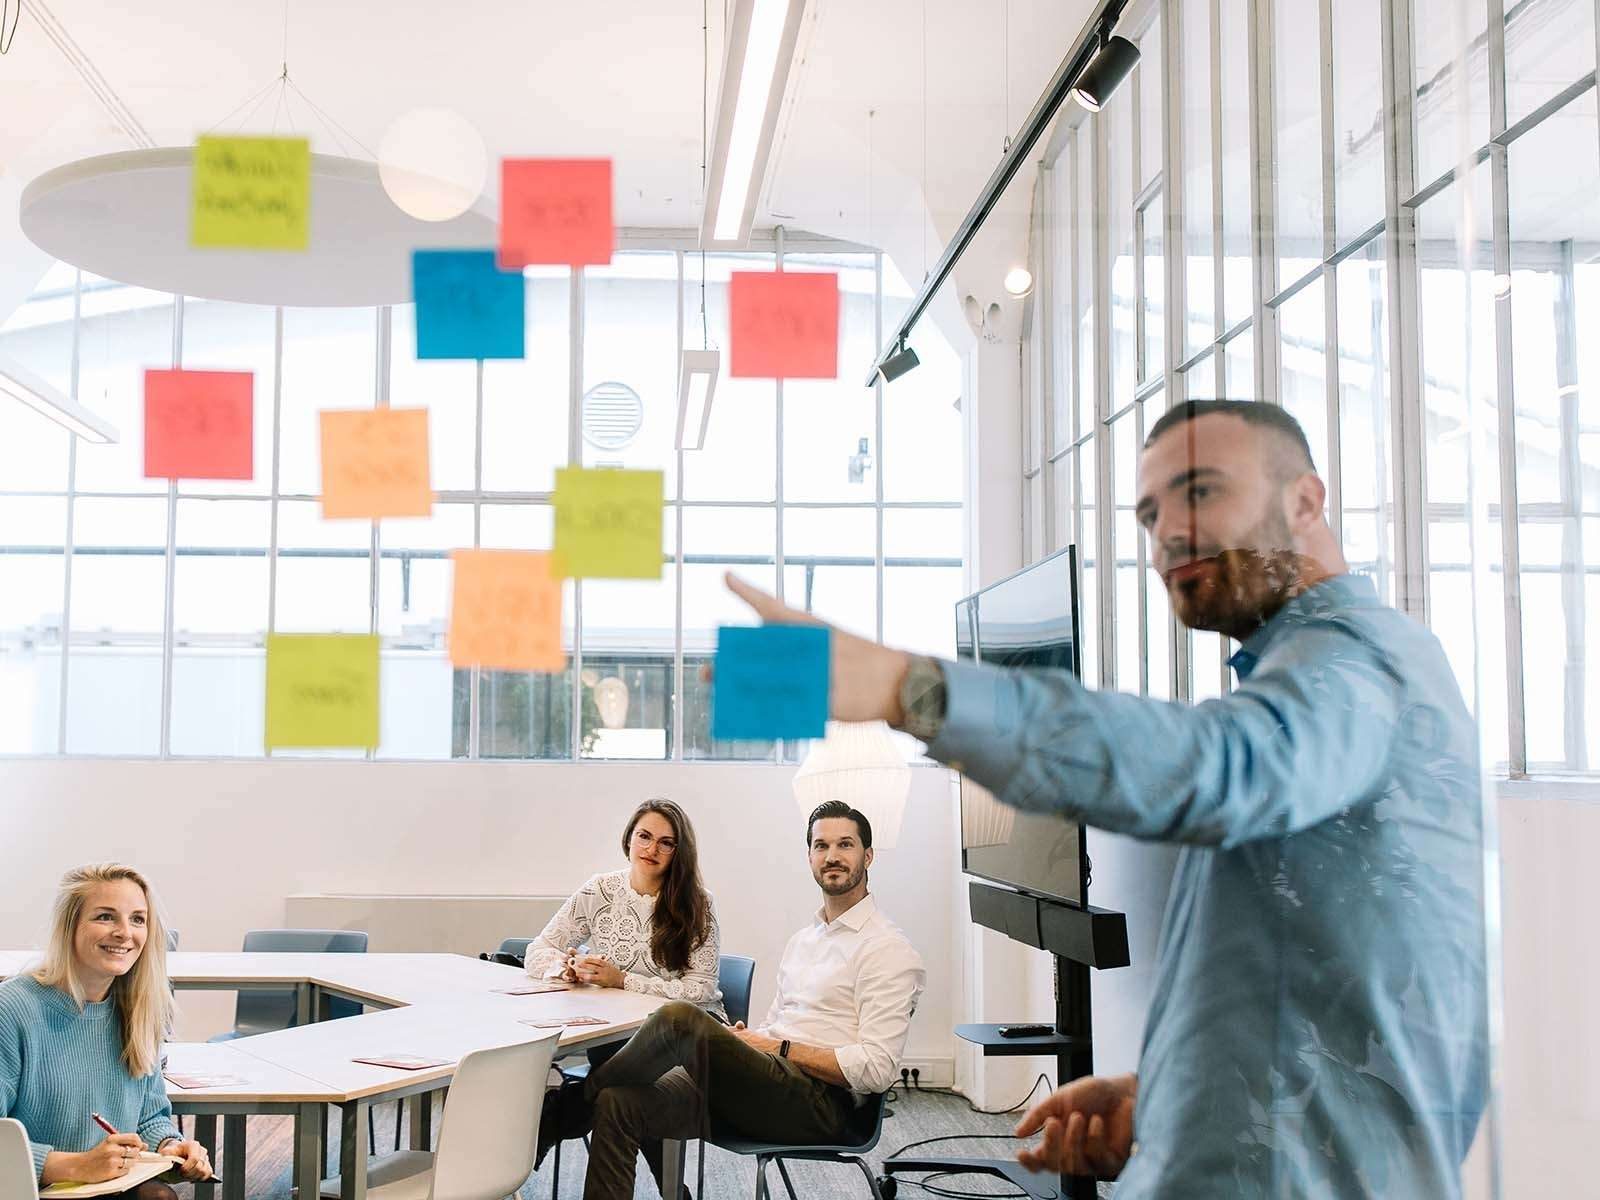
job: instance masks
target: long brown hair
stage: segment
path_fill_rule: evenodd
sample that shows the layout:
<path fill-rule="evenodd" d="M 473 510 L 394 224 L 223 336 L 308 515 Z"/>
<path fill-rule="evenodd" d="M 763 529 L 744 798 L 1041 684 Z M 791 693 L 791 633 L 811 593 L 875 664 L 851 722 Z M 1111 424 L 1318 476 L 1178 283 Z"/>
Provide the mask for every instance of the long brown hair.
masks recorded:
<path fill-rule="evenodd" d="M 107 999 L 113 1000 L 122 1036 L 122 1060 L 132 1078 L 143 1078 L 158 1069 L 161 1043 L 173 1026 L 174 1006 L 166 966 L 167 932 L 160 904 L 145 877 L 131 866 L 111 863 L 78 867 L 64 874 L 53 908 L 51 930 L 42 966 L 31 973 L 38 983 L 65 991 L 82 1008 L 88 996 L 79 974 L 74 946 L 76 933 L 90 892 L 98 885 L 126 880 L 140 887 L 145 896 L 147 916 L 145 946 L 132 968 L 113 982 Z"/>
<path fill-rule="evenodd" d="M 691 954 L 703 944 L 709 935 L 710 917 L 710 899 L 700 877 L 697 848 L 692 825 L 681 807 L 670 800 L 658 797 L 648 799 L 639 805 L 628 821 L 621 840 L 624 855 L 628 857 L 635 827 L 646 813 L 657 813 L 672 826 L 677 845 L 668 866 L 652 917 L 650 943 L 653 960 L 664 969 L 680 973 L 688 969 Z"/>

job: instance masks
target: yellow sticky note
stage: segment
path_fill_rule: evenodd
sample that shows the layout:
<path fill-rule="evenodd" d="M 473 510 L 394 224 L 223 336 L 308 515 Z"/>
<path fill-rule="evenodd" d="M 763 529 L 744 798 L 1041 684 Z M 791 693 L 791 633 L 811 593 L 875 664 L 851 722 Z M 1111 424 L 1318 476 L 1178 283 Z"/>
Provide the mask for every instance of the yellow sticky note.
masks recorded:
<path fill-rule="evenodd" d="M 566 664 L 561 635 L 562 583 L 551 572 L 549 554 L 528 551 L 463 549 L 452 552 L 454 575 L 448 642 L 451 663 L 458 667 L 480 667 L 497 670 L 560 672 Z"/>
<path fill-rule="evenodd" d="M 197 139 L 193 160 L 193 196 L 191 242 L 196 247 L 248 249 L 305 250 L 309 244 L 311 154 L 307 138 L 201 136 Z"/>
<path fill-rule="evenodd" d="M 379 639 L 376 635 L 274 634 L 267 636 L 266 748 L 376 748 L 379 742 Z"/>
<path fill-rule="evenodd" d="M 661 471 L 566 468 L 557 470 L 554 497 L 554 570 L 560 577 L 660 579 L 663 565 L 662 534 L 664 483 Z"/>
<path fill-rule="evenodd" d="M 326 518 L 365 518 L 428 516 L 432 511 L 433 494 L 430 485 L 428 409 L 325 410 L 321 414 L 322 515 Z"/>

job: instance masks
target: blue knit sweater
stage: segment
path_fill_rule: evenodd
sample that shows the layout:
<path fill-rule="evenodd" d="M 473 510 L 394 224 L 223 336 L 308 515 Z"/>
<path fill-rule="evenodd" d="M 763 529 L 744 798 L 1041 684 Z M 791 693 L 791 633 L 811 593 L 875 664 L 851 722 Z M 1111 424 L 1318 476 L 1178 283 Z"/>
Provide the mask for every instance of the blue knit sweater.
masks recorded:
<path fill-rule="evenodd" d="M 132 1078 L 121 1059 L 122 1036 L 112 1000 L 86 1005 L 81 1013 L 71 997 L 24 974 L 0 983 L 0 1116 L 18 1119 L 27 1131 L 36 1173 L 42 1173 L 46 1156 L 53 1151 L 76 1153 L 91 1149 L 107 1136 L 91 1121 L 90 1112 L 98 1112 L 121 1132 L 136 1132 L 152 1150 L 165 1138 L 180 1137 L 159 1070 L 141 1079 Z"/>

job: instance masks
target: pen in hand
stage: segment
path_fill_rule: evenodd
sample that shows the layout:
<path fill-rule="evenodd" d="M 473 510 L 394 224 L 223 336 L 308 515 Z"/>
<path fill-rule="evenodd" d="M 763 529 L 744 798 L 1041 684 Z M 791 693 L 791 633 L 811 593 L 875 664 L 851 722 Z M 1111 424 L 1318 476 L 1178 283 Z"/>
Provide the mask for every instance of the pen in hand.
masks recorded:
<path fill-rule="evenodd" d="M 93 1111 L 90 1115 L 93 1122 L 107 1134 L 113 1136 L 118 1135 L 119 1131 L 100 1114 Z M 205 1182 L 222 1183 L 222 1177 L 207 1165 L 209 1173 Z"/>

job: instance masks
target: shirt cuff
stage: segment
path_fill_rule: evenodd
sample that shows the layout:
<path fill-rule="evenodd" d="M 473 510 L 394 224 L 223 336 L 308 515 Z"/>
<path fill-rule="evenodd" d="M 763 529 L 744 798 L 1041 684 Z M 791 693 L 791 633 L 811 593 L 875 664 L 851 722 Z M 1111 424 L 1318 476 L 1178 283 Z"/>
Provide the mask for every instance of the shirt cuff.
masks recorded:
<path fill-rule="evenodd" d="M 29 1146 L 34 1168 L 36 1180 L 42 1179 L 45 1166 L 45 1159 L 56 1150 L 53 1146 L 36 1142 L 30 1140 Z"/>
<path fill-rule="evenodd" d="M 965 662 L 944 660 L 939 663 L 946 685 L 946 712 L 941 728 L 927 749 L 929 755 L 1002 795 L 1005 784 L 1015 777 L 1019 766 L 1023 737 L 1014 681 L 1003 671 Z"/>

